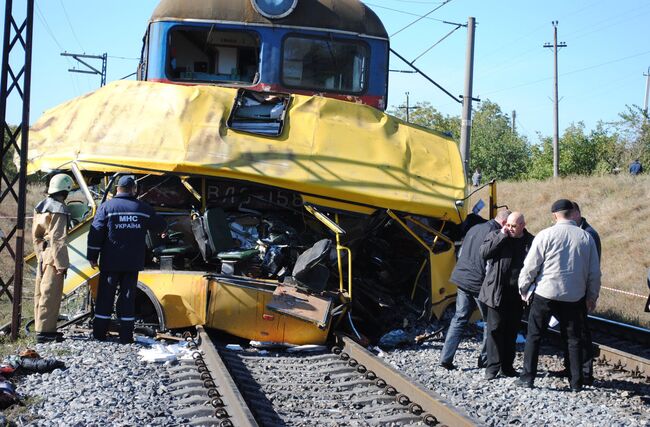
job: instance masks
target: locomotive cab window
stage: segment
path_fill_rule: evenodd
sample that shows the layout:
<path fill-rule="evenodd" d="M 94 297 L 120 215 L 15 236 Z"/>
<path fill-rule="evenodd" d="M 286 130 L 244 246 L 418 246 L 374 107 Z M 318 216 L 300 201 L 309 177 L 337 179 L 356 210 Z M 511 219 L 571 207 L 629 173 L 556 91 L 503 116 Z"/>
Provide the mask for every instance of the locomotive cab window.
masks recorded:
<path fill-rule="evenodd" d="M 219 31 L 213 27 L 191 28 L 183 27 L 174 29 L 170 32 L 169 47 L 167 58 L 167 73 L 170 80 L 189 82 L 217 82 L 235 84 L 253 84 L 259 79 L 259 57 L 260 41 L 255 33 L 240 31 Z"/>
<path fill-rule="evenodd" d="M 362 93 L 366 87 L 366 77 L 369 60 L 369 50 L 365 44 L 341 39 L 325 39 L 291 36 L 286 38 L 283 44 L 282 81 L 285 86 L 290 87 L 347 93 Z"/>

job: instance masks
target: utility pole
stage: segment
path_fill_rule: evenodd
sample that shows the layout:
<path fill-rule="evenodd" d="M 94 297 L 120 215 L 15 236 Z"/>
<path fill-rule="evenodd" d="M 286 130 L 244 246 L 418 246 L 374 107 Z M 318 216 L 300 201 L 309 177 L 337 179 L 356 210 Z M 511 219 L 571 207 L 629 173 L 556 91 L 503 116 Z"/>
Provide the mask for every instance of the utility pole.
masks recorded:
<path fill-rule="evenodd" d="M 513 135 L 514 134 L 516 134 L 516 110 L 513 110 L 512 113 L 512 124 L 511 126 Z"/>
<path fill-rule="evenodd" d="M 410 124 L 410 110 L 414 110 L 418 108 L 419 107 L 410 107 L 409 98 L 410 92 L 405 92 L 406 96 L 406 105 L 397 108 L 404 109 L 406 113 L 406 122 Z"/>
<path fill-rule="evenodd" d="M 6 206 L 16 214 L 15 225 L 8 225 L 0 235 L 0 258 L 10 258 L 14 265 L 13 271 L 0 271 L 0 298 L 6 295 L 12 305 L 11 340 L 17 340 L 21 326 L 24 255 L 26 199 L 26 178 L 31 87 L 32 51 L 34 7 L 34 0 L 19 1 L 19 6 L 14 7 L 14 0 L 6 0 L 5 7 L 4 32 L 0 78 L 0 120 L 2 126 L 0 132 L 0 162 L 12 147 L 20 159 L 16 177 L 10 177 L 5 170 L 0 169 L 0 181 L 5 183 L 6 187 L 0 194 L 0 205 Z M 13 132 L 7 121 L 7 107 L 10 103 L 22 107 L 21 121 Z M 20 10 L 20 6 L 24 6 L 24 10 Z"/>
<path fill-rule="evenodd" d="M 468 34 L 466 56 L 466 68 L 463 101 L 462 118 L 461 127 L 460 144 L 459 148 L 464 167 L 466 177 L 469 177 L 470 171 L 470 145 L 472 121 L 472 99 L 474 50 L 475 28 L 475 17 L 469 17 L 467 26 L 468 30 Z"/>
<path fill-rule="evenodd" d="M 68 69 L 69 72 L 99 75 L 101 79 L 100 83 L 100 87 L 105 86 L 106 82 L 107 56 L 107 52 L 101 55 L 94 55 L 78 54 L 63 52 L 60 56 L 71 57 L 87 68 L 88 69 L 80 69 L 74 68 Z M 93 59 L 102 61 L 101 71 L 91 65 L 82 59 Z"/>
<path fill-rule="evenodd" d="M 553 177 L 559 177 L 559 120 L 558 77 L 558 55 L 557 57 L 558 48 L 567 47 L 566 43 L 563 42 L 558 44 L 557 39 L 557 29 L 558 21 L 551 21 L 554 28 L 554 40 L 553 44 L 545 43 L 543 47 L 548 48 L 553 48 L 554 52 L 554 125 L 553 148 Z"/>
<path fill-rule="evenodd" d="M 643 104 L 643 115 L 647 121 L 648 117 L 648 97 L 650 97 L 650 67 L 648 67 L 648 74 L 642 73 L 646 77 L 645 82 L 645 101 Z"/>

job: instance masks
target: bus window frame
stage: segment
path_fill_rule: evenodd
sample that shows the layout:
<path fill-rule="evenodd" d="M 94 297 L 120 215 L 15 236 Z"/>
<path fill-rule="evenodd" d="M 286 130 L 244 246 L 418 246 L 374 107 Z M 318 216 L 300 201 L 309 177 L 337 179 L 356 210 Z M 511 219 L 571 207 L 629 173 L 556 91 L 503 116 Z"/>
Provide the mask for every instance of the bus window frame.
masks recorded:
<path fill-rule="evenodd" d="M 214 23 L 204 24 L 205 23 L 189 25 L 186 22 L 168 27 L 166 36 L 164 62 L 165 77 L 168 81 L 181 84 L 212 84 L 239 87 L 252 87 L 258 85 L 261 79 L 262 61 L 262 35 L 257 31 L 249 29 L 231 28 L 223 28 Z M 216 81 L 212 80 L 189 80 L 177 78 L 172 78 L 171 69 L 171 38 L 174 31 L 181 29 L 188 29 L 193 30 L 207 28 L 208 33 L 213 25 L 215 28 L 215 32 L 235 32 L 246 33 L 255 37 L 258 43 L 257 49 L 258 67 L 255 76 L 255 80 L 252 82 Z"/>
<path fill-rule="evenodd" d="M 367 95 L 370 85 L 370 74 L 372 51 L 372 47 L 364 40 L 358 38 L 336 37 L 331 33 L 327 33 L 323 35 L 308 34 L 302 33 L 291 32 L 284 35 L 281 40 L 280 59 L 280 70 L 279 79 L 283 87 L 292 89 L 312 91 L 318 93 L 330 93 L 359 96 Z M 352 44 L 362 45 L 366 50 L 367 54 L 366 58 L 367 64 L 363 73 L 365 84 L 361 91 L 356 91 L 333 90 L 325 88 L 319 88 L 304 86 L 299 86 L 287 84 L 284 79 L 284 72 L 285 44 L 287 39 L 292 37 L 306 39 L 311 39 L 320 40 L 328 42 L 344 42 Z"/>

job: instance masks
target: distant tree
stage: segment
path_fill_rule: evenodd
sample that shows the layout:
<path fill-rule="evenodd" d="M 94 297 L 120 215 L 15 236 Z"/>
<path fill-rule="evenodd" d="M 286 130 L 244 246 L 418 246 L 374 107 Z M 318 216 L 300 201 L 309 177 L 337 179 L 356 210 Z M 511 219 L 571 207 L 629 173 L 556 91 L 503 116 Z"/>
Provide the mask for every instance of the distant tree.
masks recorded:
<path fill-rule="evenodd" d="M 650 119 L 640 106 L 634 105 L 632 106 L 626 105 L 626 111 L 619 113 L 620 120 L 612 124 L 616 130 L 620 135 L 621 142 L 624 146 L 625 154 L 621 160 L 625 165 L 635 159 L 640 159 L 641 163 L 650 167 Z"/>
<path fill-rule="evenodd" d="M 457 143 L 460 139 L 460 120 L 459 116 L 444 115 L 429 103 L 425 101 L 416 103 L 409 115 L 409 119 L 410 123 L 425 127 L 445 134 L 454 139 Z M 389 113 L 402 120 L 406 120 L 406 112 L 402 109 L 396 108 L 392 108 Z"/>
<path fill-rule="evenodd" d="M 480 168 L 485 179 L 495 178 L 501 180 L 511 180 L 526 176 L 530 162 L 531 152 L 527 139 L 517 134 L 512 128 L 510 118 L 504 114 L 498 104 L 485 99 L 476 111 L 473 118 L 471 144 L 470 169 Z"/>
<path fill-rule="evenodd" d="M 530 159 L 530 150 L 526 139 L 514 133 L 510 125 L 510 120 L 508 116 L 502 113 L 501 108 L 496 104 L 486 99 L 474 114 L 471 144 L 470 169 L 481 168 L 484 178 L 496 178 L 502 180 L 512 179 L 525 176 Z M 458 143 L 460 139 L 461 120 L 459 116 L 444 115 L 427 102 L 416 103 L 414 110 L 409 115 L 409 122 L 448 134 Z M 406 117 L 403 110 L 394 108 L 389 112 L 404 121 Z"/>
<path fill-rule="evenodd" d="M 585 126 L 583 122 L 570 124 L 565 130 L 559 141 L 560 156 L 559 163 L 559 172 L 561 176 L 576 175 L 590 175 L 599 171 L 604 172 L 611 172 L 610 164 L 615 165 L 619 154 L 617 147 L 617 136 L 608 133 L 602 124 L 588 135 L 585 132 Z M 551 137 L 541 137 L 541 143 L 532 149 L 532 163 L 527 177 L 534 179 L 545 179 L 553 175 L 553 146 Z"/>

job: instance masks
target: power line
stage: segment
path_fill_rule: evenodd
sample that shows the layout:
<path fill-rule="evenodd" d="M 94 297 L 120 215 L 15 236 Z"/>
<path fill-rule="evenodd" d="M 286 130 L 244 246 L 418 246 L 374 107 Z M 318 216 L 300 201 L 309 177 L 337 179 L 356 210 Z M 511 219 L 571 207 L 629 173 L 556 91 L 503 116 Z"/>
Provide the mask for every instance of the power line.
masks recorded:
<path fill-rule="evenodd" d="M 369 3 L 365 3 L 366 5 L 378 8 L 384 9 L 403 14 L 413 16 L 419 17 L 423 17 L 423 16 L 415 13 L 408 12 L 401 10 L 373 4 Z M 424 16 L 425 19 L 441 22 L 445 22 L 444 20 L 430 17 L 426 16 Z"/>
<path fill-rule="evenodd" d="M 73 36 L 79 45 L 83 52 L 84 51 L 85 51 L 74 30 L 74 28 L 69 18 L 69 16 L 62 0 L 58 0 L 63 10 L 64 14 L 64 15 L 73 35 Z"/>
<path fill-rule="evenodd" d="M 139 61 L 141 59 L 139 58 L 132 57 L 128 57 L 116 56 L 108 55 L 108 58 L 114 59 L 129 60 Z"/>
<path fill-rule="evenodd" d="M 445 0 L 444 3 L 443 3 L 439 5 L 429 12 L 408 24 L 399 30 L 390 35 L 390 38 L 394 36 L 413 25 L 439 9 L 453 0 Z"/>
<path fill-rule="evenodd" d="M 38 2 L 35 2 L 36 9 L 37 13 L 38 16 L 45 28 L 48 33 L 55 43 L 60 49 L 60 50 L 64 50 L 63 48 L 55 36 L 53 32 L 49 26 L 41 10 L 40 9 Z"/>
<path fill-rule="evenodd" d="M 413 63 L 423 56 L 440 43 L 460 28 L 463 26 L 459 24 L 457 24 L 457 26 L 440 39 L 410 62 Z"/>

